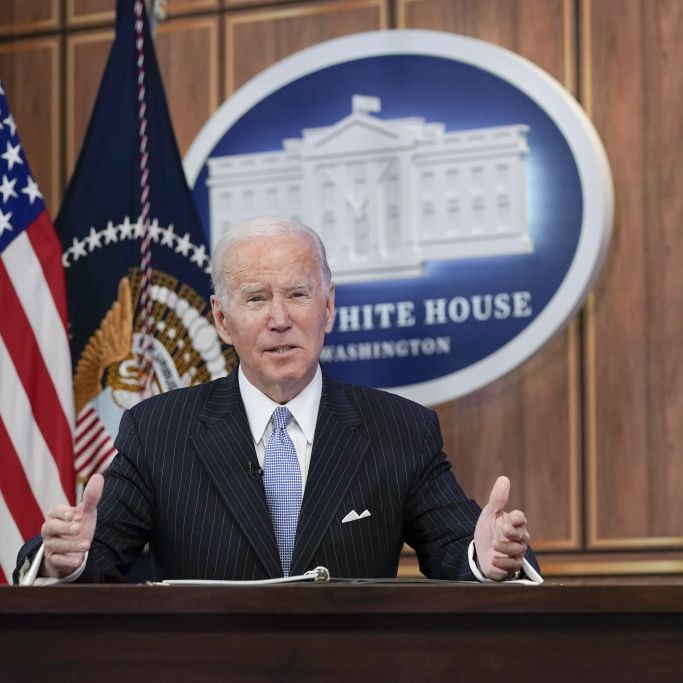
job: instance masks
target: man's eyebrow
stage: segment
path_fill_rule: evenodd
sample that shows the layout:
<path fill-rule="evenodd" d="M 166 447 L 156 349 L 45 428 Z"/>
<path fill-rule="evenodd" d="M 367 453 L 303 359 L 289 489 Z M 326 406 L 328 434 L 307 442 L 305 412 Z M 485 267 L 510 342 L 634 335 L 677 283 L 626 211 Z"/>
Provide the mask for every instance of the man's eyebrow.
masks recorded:
<path fill-rule="evenodd" d="M 244 295 L 251 295 L 264 292 L 268 289 L 264 285 L 257 283 L 246 283 L 239 286 L 238 290 L 237 290 L 239 294 Z"/>
<path fill-rule="evenodd" d="M 293 284 L 285 288 L 285 292 L 290 292 L 296 290 L 304 289 L 309 291 L 313 290 L 313 286 L 311 282 L 307 281 L 297 283 Z"/>

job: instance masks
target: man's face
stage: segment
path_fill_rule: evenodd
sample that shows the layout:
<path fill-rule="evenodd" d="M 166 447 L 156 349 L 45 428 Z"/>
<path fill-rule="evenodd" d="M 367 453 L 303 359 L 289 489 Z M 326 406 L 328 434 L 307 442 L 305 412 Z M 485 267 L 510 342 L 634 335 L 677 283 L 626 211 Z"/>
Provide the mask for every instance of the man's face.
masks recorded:
<path fill-rule="evenodd" d="M 326 295 L 322 286 L 320 269 L 311 239 L 304 235 L 281 235 L 265 239 L 241 242 L 224 260 L 223 271 L 227 287 L 227 302 L 220 303 L 214 294 L 211 299 L 216 328 L 223 341 L 234 346 L 239 357 L 241 367 L 249 381 L 276 402 L 284 403 L 295 397 L 313 379 L 325 336 L 332 328 L 334 309 L 334 286 Z"/>

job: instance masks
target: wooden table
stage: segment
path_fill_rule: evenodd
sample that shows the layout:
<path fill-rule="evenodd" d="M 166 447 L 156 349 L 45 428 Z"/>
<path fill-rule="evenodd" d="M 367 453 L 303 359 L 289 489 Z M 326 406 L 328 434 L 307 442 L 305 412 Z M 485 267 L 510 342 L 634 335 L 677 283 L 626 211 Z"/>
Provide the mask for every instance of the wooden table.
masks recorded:
<path fill-rule="evenodd" d="M 582 585 L 547 584 L 536 586 L 388 582 L 383 584 L 304 584 L 256 588 L 132 586 L 66 586 L 50 588 L 0 587 L 0 681 L 142 680 L 298 681 L 394 682 L 461 681 L 523 682 L 592 681 L 683 682 L 683 585 L 674 583 L 617 585 L 602 582 Z"/>

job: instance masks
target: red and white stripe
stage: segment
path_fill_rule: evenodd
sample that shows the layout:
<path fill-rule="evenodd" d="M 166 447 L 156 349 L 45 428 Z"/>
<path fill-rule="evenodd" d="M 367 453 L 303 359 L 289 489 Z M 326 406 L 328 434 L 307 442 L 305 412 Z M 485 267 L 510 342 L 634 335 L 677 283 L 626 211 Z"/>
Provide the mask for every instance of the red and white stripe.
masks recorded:
<path fill-rule="evenodd" d="M 0 580 L 9 580 L 21 541 L 38 533 L 46 513 L 59 503 L 74 503 L 73 436 L 74 416 L 70 353 L 67 332 L 66 298 L 61 261 L 61 248 L 48 214 L 44 210 L 35 221 L 6 248 L 0 257 L 0 290 L 3 310 L 0 316 L 0 471 Z"/>
<path fill-rule="evenodd" d="M 114 446 L 114 442 L 105 425 L 97 413 L 93 405 L 89 403 L 81 411 L 77 419 L 75 437 L 75 469 L 79 481 L 85 481 L 94 473 L 103 472 L 108 466 L 117 451 Z"/>

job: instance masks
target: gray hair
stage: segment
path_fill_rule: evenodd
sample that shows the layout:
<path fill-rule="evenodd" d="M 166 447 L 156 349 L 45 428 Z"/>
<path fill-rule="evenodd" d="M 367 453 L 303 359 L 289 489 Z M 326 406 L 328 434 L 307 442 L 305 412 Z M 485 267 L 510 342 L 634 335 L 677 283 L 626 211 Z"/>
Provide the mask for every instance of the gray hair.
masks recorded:
<path fill-rule="evenodd" d="M 325 294 L 329 293 L 331 282 L 331 271 L 328 263 L 324 245 L 319 235 L 312 228 L 294 220 L 269 216 L 248 219 L 229 229 L 219 240 L 213 250 L 211 265 L 212 282 L 215 294 L 223 305 L 227 304 L 227 285 L 223 270 L 224 258 L 241 243 L 271 237 L 286 235 L 302 235 L 307 237 L 311 240 L 320 269 L 321 281 Z"/>

